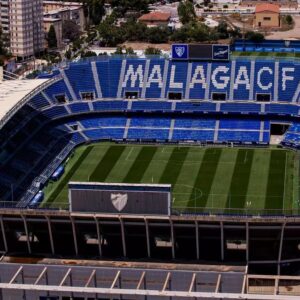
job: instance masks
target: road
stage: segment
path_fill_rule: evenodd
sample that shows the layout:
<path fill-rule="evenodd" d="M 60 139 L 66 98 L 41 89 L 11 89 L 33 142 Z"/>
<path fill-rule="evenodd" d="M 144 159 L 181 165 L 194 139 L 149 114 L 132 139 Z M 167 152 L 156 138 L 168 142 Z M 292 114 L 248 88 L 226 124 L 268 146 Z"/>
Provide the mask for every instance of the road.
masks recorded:
<path fill-rule="evenodd" d="M 280 31 L 274 32 L 267 36 L 267 39 L 300 39 L 300 16 L 293 16 L 293 17 L 295 24 L 294 28 L 292 30 L 286 31 Z"/>

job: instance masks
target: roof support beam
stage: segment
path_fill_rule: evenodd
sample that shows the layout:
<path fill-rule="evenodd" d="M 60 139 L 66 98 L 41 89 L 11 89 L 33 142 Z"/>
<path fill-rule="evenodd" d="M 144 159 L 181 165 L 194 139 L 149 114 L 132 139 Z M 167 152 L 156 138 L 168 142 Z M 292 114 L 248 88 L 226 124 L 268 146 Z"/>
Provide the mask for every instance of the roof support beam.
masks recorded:
<path fill-rule="evenodd" d="M 35 282 L 34 281 L 34 285 L 37 285 L 41 279 L 47 271 L 47 267 L 45 267 L 39 275 Z"/>
<path fill-rule="evenodd" d="M 59 285 L 59 286 L 63 286 L 67 278 L 70 274 L 72 269 L 70 267 L 65 274 Z"/>
<path fill-rule="evenodd" d="M 23 270 L 23 266 L 20 266 L 16 273 L 14 275 L 9 282 L 9 284 L 11 284 L 15 281 L 18 276 Z"/>
<path fill-rule="evenodd" d="M 3 216 L 0 217 L 0 222 L 2 234 L 3 240 L 5 251 L 6 252 L 8 252 L 7 240 L 6 237 L 4 224 L 3 220 Z"/>

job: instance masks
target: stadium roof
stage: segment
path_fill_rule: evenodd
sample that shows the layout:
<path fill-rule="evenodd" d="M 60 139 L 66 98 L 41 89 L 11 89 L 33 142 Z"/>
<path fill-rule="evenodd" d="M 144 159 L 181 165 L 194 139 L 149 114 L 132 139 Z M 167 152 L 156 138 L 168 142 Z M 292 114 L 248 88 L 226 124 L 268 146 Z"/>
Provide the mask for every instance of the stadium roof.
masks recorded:
<path fill-rule="evenodd" d="M 21 102 L 21 100 L 32 92 L 36 88 L 41 85 L 50 79 L 35 79 L 33 80 L 14 80 L 0 81 L 0 121 L 2 121 L 13 109 L 17 104 Z"/>
<path fill-rule="evenodd" d="M 257 13 L 268 12 L 279 13 L 280 9 L 278 5 L 273 4 L 269 3 L 264 3 L 256 5 L 255 13 L 256 12 Z"/>

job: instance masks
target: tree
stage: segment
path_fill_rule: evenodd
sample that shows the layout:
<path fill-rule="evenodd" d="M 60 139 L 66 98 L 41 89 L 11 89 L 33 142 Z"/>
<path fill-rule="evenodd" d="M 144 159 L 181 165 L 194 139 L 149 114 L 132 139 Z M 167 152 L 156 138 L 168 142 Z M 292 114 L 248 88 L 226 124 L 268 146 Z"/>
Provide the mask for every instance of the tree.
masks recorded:
<path fill-rule="evenodd" d="M 100 23 L 105 13 L 104 6 L 104 0 L 87 0 L 88 10 L 89 14 L 89 18 L 92 23 L 92 24 L 97 25 Z"/>
<path fill-rule="evenodd" d="M 254 42 L 255 43 L 261 43 L 265 38 L 263 34 L 257 32 L 249 31 L 247 33 L 246 31 L 245 38 Z"/>
<path fill-rule="evenodd" d="M 116 48 L 116 52 L 115 50 L 114 55 L 125 55 L 123 54 L 130 55 L 136 55 L 136 54 L 132 48 L 130 47 L 127 48 L 126 46 L 119 46 Z"/>
<path fill-rule="evenodd" d="M 128 11 L 137 11 L 135 12 L 145 13 L 149 11 L 149 3 L 153 2 L 155 1 L 143 0 L 111 0 L 110 2 L 112 6 L 112 7 L 116 8 L 117 12 L 119 12 L 120 16 L 124 16 L 124 14 Z"/>
<path fill-rule="evenodd" d="M 152 47 L 147 47 L 144 52 L 144 53 L 146 56 L 149 55 L 161 55 L 162 53 L 160 49 Z"/>
<path fill-rule="evenodd" d="M 287 15 L 285 18 L 285 20 L 288 25 L 292 25 L 293 23 L 293 19 L 291 15 Z"/>
<path fill-rule="evenodd" d="M 72 55 L 72 52 L 69 48 L 65 53 L 65 58 L 69 60 L 70 60 Z"/>
<path fill-rule="evenodd" d="M 95 52 L 91 51 L 87 51 L 83 53 L 82 53 L 81 57 L 83 58 L 86 57 L 90 57 L 97 56 L 97 54 Z"/>
<path fill-rule="evenodd" d="M 224 39 L 228 38 L 228 26 L 226 22 L 225 21 L 221 21 L 217 27 L 216 26 L 217 33 L 218 31 L 219 37 L 220 39 Z"/>
<path fill-rule="evenodd" d="M 55 29 L 53 25 L 51 25 L 49 29 L 48 36 L 47 35 L 48 46 L 50 49 L 57 48 L 57 39 Z"/>
<path fill-rule="evenodd" d="M 100 36 L 102 46 L 114 47 L 124 42 L 126 37 L 124 35 L 121 28 L 120 28 L 116 26 L 112 23 L 111 22 L 109 18 L 108 18 L 100 24 L 97 28 Z"/>
<path fill-rule="evenodd" d="M 79 26 L 72 21 L 67 20 L 63 22 L 62 31 L 62 35 L 64 39 L 68 39 L 72 42 L 76 40 L 80 37 L 80 30 Z"/>
<path fill-rule="evenodd" d="M 122 29 L 124 32 L 124 36 L 125 40 L 130 41 L 144 41 L 146 38 L 147 26 L 144 24 L 140 22 L 137 22 L 136 19 L 131 19 L 126 22 L 126 23 L 122 25 Z"/>
<path fill-rule="evenodd" d="M 191 40 L 189 34 L 189 26 L 185 25 L 180 28 L 176 30 L 172 33 L 171 38 L 172 41 L 184 43 L 189 41 Z"/>
<path fill-rule="evenodd" d="M 169 38 L 170 31 L 169 30 L 166 26 L 161 26 L 159 27 L 151 27 L 147 29 L 147 41 L 151 43 L 164 43 L 168 42 Z"/>
<path fill-rule="evenodd" d="M 188 0 L 186 0 L 181 2 L 180 2 L 178 6 L 178 13 L 180 21 L 184 24 L 186 24 L 194 20 L 195 20 L 196 16 L 195 10 L 192 2 Z"/>

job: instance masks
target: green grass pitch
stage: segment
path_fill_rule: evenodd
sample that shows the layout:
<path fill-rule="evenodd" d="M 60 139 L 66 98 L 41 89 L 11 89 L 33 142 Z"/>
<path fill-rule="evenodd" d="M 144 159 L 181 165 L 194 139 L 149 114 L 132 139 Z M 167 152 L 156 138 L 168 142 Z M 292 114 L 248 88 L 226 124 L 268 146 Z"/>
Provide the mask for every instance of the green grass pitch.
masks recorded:
<path fill-rule="evenodd" d="M 42 205 L 64 207 L 68 201 L 68 190 L 67 185 L 69 181 L 80 181 L 120 183 L 171 183 L 172 187 L 173 208 L 178 211 L 201 212 L 236 212 L 247 211 L 257 213 L 264 211 L 266 213 L 277 213 L 283 210 L 290 212 L 298 210 L 299 160 L 296 153 L 289 150 L 270 148 L 206 148 L 194 146 L 154 145 L 123 145 L 108 143 L 100 143 L 91 145 L 80 146 L 69 159 L 66 165 L 66 172 L 58 182 L 50 182 L 45 189 L 45 200 Z"/>

